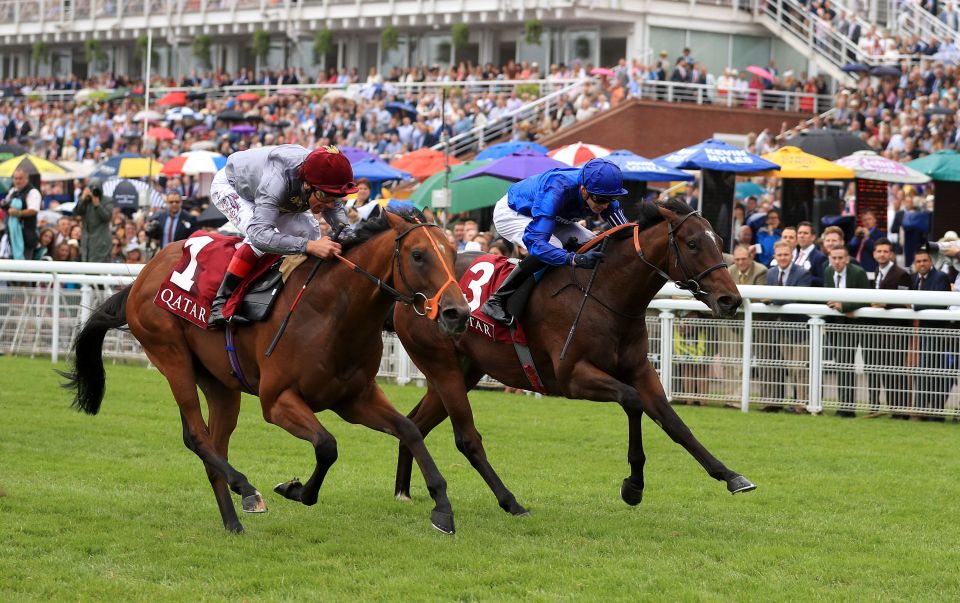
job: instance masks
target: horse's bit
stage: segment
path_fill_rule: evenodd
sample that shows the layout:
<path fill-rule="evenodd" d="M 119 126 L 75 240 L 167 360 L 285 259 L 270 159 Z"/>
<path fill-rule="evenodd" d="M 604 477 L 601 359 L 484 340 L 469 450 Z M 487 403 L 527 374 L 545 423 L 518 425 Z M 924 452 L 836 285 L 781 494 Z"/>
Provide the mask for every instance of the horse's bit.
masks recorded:
<path fill-rule="evenodd" d="M 676 241 L 675 234 L 687 219 L 695 215 L 702 218 L 701 211 L 694 211 L 684 216 L 675 224 L 669 224 L 668 235 L 668 253 L 671 248 L 675 256 L 675 265 L 680 268 L 684 280 L 676 280 L 671 277 L 659 267 L 650 262 L 641 248 L 639 238 L 639 227 L 635 227 L 634 234 L 634 243 L 638 257 L 645 263 L 668 281 L 673 281 L 678 289 L 690 291 L 694 295 L 707 292 L 701 286 L 700 281 L 710 273 L 718 269 L 728 267 L 724 261 L 704 270 L 691 278 L 684 262 L 678 245 Z"/>

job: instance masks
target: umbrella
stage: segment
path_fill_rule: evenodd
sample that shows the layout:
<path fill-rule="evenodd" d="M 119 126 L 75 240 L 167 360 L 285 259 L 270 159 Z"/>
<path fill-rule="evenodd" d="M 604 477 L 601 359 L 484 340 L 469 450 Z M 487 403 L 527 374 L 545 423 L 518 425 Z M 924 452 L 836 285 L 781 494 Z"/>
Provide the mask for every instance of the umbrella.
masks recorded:
<path fill-rule="evenodd" d="M 19 145 L 10 143 L 11 144 L 0 144 L 0 160 L 4 160 L 21 155 L 27 154 L 27 149 Z"/>
<path fill-rule="evenodd" d="M 74 161 L 60 160 L 57 163 L 68 171 L 64 173 L 45 173 L 41 175 L 41 180 L 45 182 L 62 181 L 84 178 L 88 178 L 95 168 L 92 164 L 88 164 Z"/>
<path fill-rule="evenodd" d="M 215 205 L 211 203 L 203 211 L 197 219 L 197 223 L 202 226 L 220 227 L 229 221 L 226 217 Z"/>
<path fill-rule="evenodd" d="M 237 125 L 230 128 L 230 132 L 234 134 L 243 135 L 247 135 L 255 133 L 257 131 L 256 127 L 249 125 L 243 124 L 241 125 Z"/>
<path fill-rule="evenodd" d="M 484 176 L 491 176 L 511 181 L 519 181 L 555 168 L 566 168 L 570 166 L 549 157 L 528 152 L 529 153 L 516 153 L 493 161 L 457 178 L 458 181 Z"/>
<path fill-rule="evenodd" d="M 90 177 L 92 178 L 105 180 L 114 176 L 122 178 L 138 178 L 158 175 L 161 168 L 160 162 L 132 153 L 123 153 L 112 158 L 99 165 Z"/>
<path fill-rule="evenodd" d="M 763 159 L 780 166 L 779 173 L 773 174 L 785 179 L 805 179 L 818 180 L 851 179 L 855 177 L 853 170 L 805 152 L 793 146 L 785 146 L 773 152 L 762 155 Z"/>
<path fill-rule="evenodd" d="M 549 152 L 548 156 L 553 158 L 569 166 L 576 166 L 595 158 L 608 156 L 611 151 L 607 148 L 596 145 L 578 142 L 573 144 L 560 147 Z"/>
<path fill-rule="evenodd" d="M 198 120 L 202 118 L 195 110 L 189 107 L 176 107 L 166 112 L 165 119 L 169 121 Z"/>
<path fill-rule="evenodd" d="M 365 159 L 371 159 L 383 162 L 376 154 L 351 146 L 344 146 L 342 147 L 338 147 L 339 150 L 350 162 L 352 164 Z"/>
<path fill-rule="evenodd" d="M 217 144 L 215 142 L 206 140 L 193 143 L 190 147 L 191 151 L 210 150 L 214 150 L 217 148 Z"/>
<path fill-rule="evenodd" d="M 138 195 L 143 192 L 147 193 L 150 200 L 150 206 L 153 208 L 161 208 L 165 207 L 165 202 L 163 196 L 152 186 L 148 183 L 138 180 L 133 180 L 117 178 L 110 178 L 104 182 L 102 187 L 104 195 L 115 199 L 116 188 L 125 182 L 127 186 L 132 187 L 136 190 Z"/>
<path fill-rule="evenodd" d="M 77 91 L 74 95 L 74 100 L 77 102 L 84 102 L 90 100 L 96 90 L 89 88 L 84 88 Z"/>
<path fill-rule="evenodd" d="M 451 180 L 450 187 L 452 198 L 452 207 L 448 209 L 454 213 L 463 212 L 495 205 L 513 183 L 503 179 L 485 176 L 459 181 L 455 181 L 456 178 L 483 165 L 485 161 L 469 161 L 452 167 L 450 176 Z M 408 200 L 419 208 L 430 207 L 433 191 L 442 189 L 446 175 L 441 172 L 429 178 L 419 185 Z"/>
<path fill-rule="evenodd" d="M 600 76 L 612 77 L 616 74 L 612 69 L 600 67 L 596 68 L 592 68 L 589 75 Z"/>
<path fill-rule="evenodd" d="M 871 67 L 869 71 L 870 75 L 880 77 L 888 76 L 893 77 L 898 77 L 902 75 L 901 71 L 897 66 L 883 65 L 880 65 Z"/>
<path fill-rule="evenodd" d="M 188 100 L 185 92 L 181 91 L 175 91 L 168 93 L 159 99 L 156 104 L 160 106 L 182 106 L 188 104 Z"/>
<path fill-rule="evenodd" d="M 761 67 L 755 66 L 747 66 L 746 71 L 767 80 L 773 80 L 774 76 L 767 70 Z"/>
<path fill-rule="evenodd" d="M 284 128 L 288 127 L 292 125 L 290 121 L 286 120 L 281 120 L 268 124 L 272 127 L 280 128 Z"/>
<path fill-rule="evenodd" d="M 148 137 L 158 140 L 173 140 L 177 137 L 172 130 L 162 127 L 150 127 L 147 132 Z"/>
<path fill-rule="evenodd" d="M 631 181 L 652 181 L 659 182 L 682 181 L 693 181 L 695 177 L 685 172 L 661 165 L 651 160 L 635 154 L 627 150 L 617 150 L 604 158 L 620 167 L 624 180 Z"/>
<path fill-rule="evenodd" d="M 954 150 L 941 150 L 907 163 L 906 166 L 922 173 L 937 181 L 960 182 L 960 153 Z"/>
<path fill-rule="evenodd" d="M 357 95 L 347 90 L 335 89 L 325 92 L 322 98 L 325 101 L 347 101 L 352 103 L 356 103 L 358 99 Z"/>
<path fill-rule="evenodd" d="M 174 175 L 185 174 L 189 175 L 206 174 L 214 174 L 225 166 L 227 158 L 220 154 L 207 151 L 192 151 L 173 158 L 164 164 L 161 173 L 168 175 Z"/>
<path fill-rule="evenodd" d="M 935 105 L 929 107 L 925 109 L 925 115 L 953 115 L 958 111 L 939 105 Z"/>
<path fill-rule="evenodd" d="M 242 121 L 245 119 L 243 114 L 239 111 L 233 110 L 225 110 L 217 115 L 217 119 L 225 121 Z"/>
<path fill-rule="evenodd" d="M 870 71 L 870 67 L 862 63 L 849 63 L 842 66 L 841 70 L 847 73 L 853 74 L 854 73 L 866 73 Z"/>
<path fill-rule="evenodd" d="M 128 88 L 117 88 L 108 94 L 105 100 L 111 102 L 124 99 L 131 95 Z"/>
<path fill-rule="evenodd" d="M 750 181 L 741 182 L 735 184 L 735 197 L 741 199 L 752 196 L 759 197 L 767 192 L 765 188 L 758 184 Z"/>
<path fill-rule="evenodd" d="M 807 130 L 790 140 L 791 144 L 806 152 L 831 161 L 843 157 L 850 155 L 857 151 L 864 150 L 872 150 L 863 140 L 853 133 L 845 131 L 825 128 Z"/>
<path fill-rule="evenodd" d="M 112 188 L 111 196 L 116 206 L 126 213 L 132 214 L 139 206 L 139 192 L 134 184 L 128 180 L 119 180 Z"/>
<path fill-rule="evenodd" d="M 746 151 L 715 139 L 708 139 L 700 143 L 657 158 L 653 161 L 677 169 L 702 170 L 706 169 L 724 172 L 754 172 L 778 169 L 778 165 Z"/>
<path fill-rule="evenodd" d="M 849 156 L 839 159 L 835 163 L 853 170 L 857 178 L 863 179 L 897 183 L 922 184 L 930 181 L 930 177 L 901 163 L 882 157 L 871 151 L 859 151 Z"/>
<path fill-rule="evenodd" d="M 417 180 L 423 180 L 439 172 L 444 169 L 445 161 L 445 156 L 443 152 L 438 151 L 427 148 L 422 148 L 406 154 L 389 164 L 391 166 L 409 173 Z M 449 159 L 449 165 L 455 165 L 461 162 L 452 155 Z"/>
<path fill-rule="evenodd" d="M 476 159 L 499 159 L 506 156 L 523 151 L 531 151 L 541 155 L 546 155 L 548 151 L 547 147 L 536 143 L 523 141 L 514 141 L 491 145 L 477 155 Z"/>
<path fill-rule="evenodd" d="M 260 100 L 262 98 L 258 94 L 251 92 L 240 93 L 236 98 L 237 100 L 243 102 L 248 102 L 252 101 L 255 102 Z"/>
<path fill-rule="evenodd" d="M 136 113 L 133 118 L 133 121 L 137 122 L 148 121 L 157 121 L 162 120 L 164 116 L 156 111 L 150 110 L 143 110 Z"/>
<path fill-rule="evenodd" d="M 378 159 L 366 158 L 352 164 L 354 179 L 365 178 L 373 182 L 381 182 L 393 180 L 403 180 L 412 178 L 411 174 L 388 165 Z"/>
<path fill-rule="evenodd" d="M 58 163 L 50 161 L 34 155 L 26 154 L 6 160 L 0 164 L 0 177 L 10 178 L 17 169 L 23 169 L 28 175 L 53 173 L 60 174 L 66 173 L 68 171 Z"/>
<path fill-rule="evenodd" d="M 277 91 L 277 95 L 286 96 L 299 96 L 303 94 L 301 90 L 294 88 L 282 88 Z"/>
<path fill-rule="evenodd" d="M 417 113 L 416 107 L 409 103 L 397 101 L 385 103 L 386 110 L 391 113 L 404 112 L 410 113 L 414 117 Z"/>
<path fill-rule="evenodd" d="M 205 134 L 210 131 L 210 127 L 202 124 L 196 125 L 190 128 L 188 132 L 195 135 L 200 135 Z"/>
<path fill-rule="evenodd" d="M 72 215 L 77 203 L 78 202 L 73 201 L 71 202 L 63 203 L 59 204 L 56 211 L 62 214 Z"/>

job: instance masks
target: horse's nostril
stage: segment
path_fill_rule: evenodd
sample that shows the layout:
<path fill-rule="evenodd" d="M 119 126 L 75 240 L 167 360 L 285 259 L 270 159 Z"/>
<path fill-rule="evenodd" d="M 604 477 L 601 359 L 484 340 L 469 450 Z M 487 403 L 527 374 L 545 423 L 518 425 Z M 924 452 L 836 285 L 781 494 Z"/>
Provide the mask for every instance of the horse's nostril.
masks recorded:
<path fill-rule="evenodd" d="M 451 321 L 455 321 L 459 320 L 460 316 L 460 312 L 455 308 L 449 308 L 442 311 L 442 317 L 446 320 Z"/>
<path fill-rule="evenodd" d="M 731 295 L 725 295 L 718 298 L 718 303 L 721 308 L 726 309 L 734 309 L 738 307 L 739 303 L 736 297 Z"/>

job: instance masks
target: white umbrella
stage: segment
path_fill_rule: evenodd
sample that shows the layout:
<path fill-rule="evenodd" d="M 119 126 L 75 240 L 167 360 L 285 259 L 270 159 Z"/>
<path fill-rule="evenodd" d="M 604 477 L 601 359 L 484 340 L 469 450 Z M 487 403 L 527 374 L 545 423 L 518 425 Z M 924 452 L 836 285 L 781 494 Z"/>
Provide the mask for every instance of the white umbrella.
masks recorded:
<path fill-rule="evenodd" d="M 80 162 L 64 160 L 57 160 L 60 165 L 67 169 L 67 173 L 57 174 L 52 173 L 46 174 L 41 174 L 41 180 L 45 182 L 64 181 L 76 179 L 87 178 L 97 167 L 93 164 L 89 164 Z"/>
<path fill-rule="evenodd" d="M 930 177 L 908 166 L 881 156 L 872 151 L 858 151 L 846 157 L 836 160 L 834 163 L 853 170 L 857 178 L 862 179 L 895 183 L 914 184 L 923 184 L 931 181 Z"/>
<path fill-rule="evenodd" d="M 159 121 L 163 119 L 163 115 L 158 112 L 151 110 L 144 110 L 146 111 L 141 111 L 135 114 L 133 118 L 134 122 L 143 122 L 144 120 L 151 121 Z"/>
<path fill-rule="evenodd" d="M 112 197 L 115 189 L 122 182 L 130 182 L 139 193 L 147 192 L 150 199 L 150 206 L 153 208 L 163 208 L 166 206 L 162 195 L 150 184 L 142 181 L 133 179 L 111 178 L 103 183 L 102 189 L 105 196 Z"/>
<path fill-rule="evenodd" d="M 91 88 L 84 88 L 77 91 L 74 96 L 74 100 L 78 102 L 86 101 L 90 99 L 95 90 Z"/>
<path fill-rule="evenodd" d="M 218 147 L 215 142 L 207 140 L 199 141 L 191 144 L 190 151 L 209 151 L 214 150 Z"/>
<path fill-rule="evenodd" d="M 191 108 L 183 106 L 185 107 L 178 107 L 171 109 L 166 112 L 165 119 L 169 121 L 198 120 L 202 119 L 201 115 Z"/>

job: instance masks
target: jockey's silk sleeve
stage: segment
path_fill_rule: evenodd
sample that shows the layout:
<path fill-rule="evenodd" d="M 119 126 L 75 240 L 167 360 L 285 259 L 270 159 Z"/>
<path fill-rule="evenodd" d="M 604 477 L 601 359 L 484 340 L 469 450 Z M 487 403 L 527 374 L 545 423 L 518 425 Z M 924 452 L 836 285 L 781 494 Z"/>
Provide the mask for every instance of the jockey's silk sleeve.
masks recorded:
<path fill-rule="evenodd" d="M 282 233 L 278 231 L 276 225 L 281 213 L 278 204 L 268 197 L 258 198 L 253 216 L 248 225 L 246 233 L 254 247 L 261 252 L 288 255 L 305 253 L 308 240 L 302 237 Z"/>
<path fill-rule="evenodd" d="M 541 216 L 533 219 L 527 226 L 522 237 L 523 242 L 530 254 L 547 264 L 554 266 L 560 266 L 568 264 L 569 252 L 558 248 L 550 243 L 550 238 L 552 237 L 556 222 L 553 217 Z"/>
<path fill-rule="evenodd" d="M 612 228 L 627 223 L 628 221 L 624 214 L 618 201 L 613 201 L 607 209 L 600 213 Z"/>

